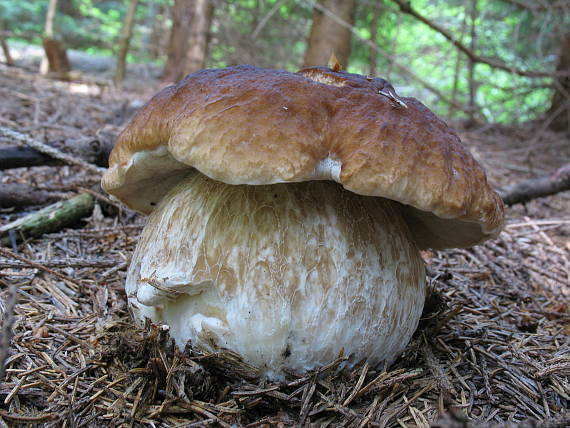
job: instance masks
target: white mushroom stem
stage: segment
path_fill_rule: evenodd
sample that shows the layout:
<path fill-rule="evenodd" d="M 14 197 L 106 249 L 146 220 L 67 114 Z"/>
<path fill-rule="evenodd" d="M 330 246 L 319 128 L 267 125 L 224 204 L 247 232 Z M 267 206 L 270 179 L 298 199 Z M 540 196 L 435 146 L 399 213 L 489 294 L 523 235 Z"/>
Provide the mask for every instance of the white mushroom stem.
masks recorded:
<path fill-rule="evenodd" d="M 131 308 L 140 321 L 147 317 L 155 322 L 169 324 L 171 334 L 181 347 L 190 339 L 194 345 L 209 350 L 228 348 L 238 353 L 267 376 L 279 377 L 284 367 L 302 372 L 329 363 L 342 351 L 354 362 L 365 360 L 372 364 L 385 360 L 391 362 L 406 346 L 417 326 L 425 299 L 425 276 L 423 263 L 400 212 L 399 205 L 385 199 L 355 195 L 334 182 L 320 181 L 255 186 L 222 184 L 195 172 L 186 178 L 163 198 L 151 215 L 140 240 L 129 271 L 126 287 Z"/>

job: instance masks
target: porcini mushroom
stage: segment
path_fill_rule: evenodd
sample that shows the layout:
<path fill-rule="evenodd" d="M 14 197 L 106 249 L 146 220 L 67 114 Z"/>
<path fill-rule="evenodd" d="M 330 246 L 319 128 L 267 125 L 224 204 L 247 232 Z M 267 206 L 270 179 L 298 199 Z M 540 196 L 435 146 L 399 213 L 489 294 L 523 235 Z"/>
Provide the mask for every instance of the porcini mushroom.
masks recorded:
<path fill-rule="evenodd" d="M 501 200 L 488 184 L 483 170 L 463 146 L 455 132 L 414 98 L 401 98 L 387 81 L 322 67 L 307 68 L 295 73 L 241 66 L 223 69 L 199 71 L 158 93 L 139 112 L 119 136 L 102 182 L 105 190 L 135 210 L 150 215 L 129 268 L 126 289 L 133 317 L 170 325 L 171 335 L 181 347 L 188 343 L 207 350 L 229 348 L 260 369 L 260 374 L 279 378 L 285 368 L 301 372 L 329 363 L 343 351 L 351 363 L 366 360 L 371 364 L 392 360 L 405 348 L 417 326 L 425 299 L 425 272 L 418 249 L 472 246 L 499 233 L 505 212 Z"/>

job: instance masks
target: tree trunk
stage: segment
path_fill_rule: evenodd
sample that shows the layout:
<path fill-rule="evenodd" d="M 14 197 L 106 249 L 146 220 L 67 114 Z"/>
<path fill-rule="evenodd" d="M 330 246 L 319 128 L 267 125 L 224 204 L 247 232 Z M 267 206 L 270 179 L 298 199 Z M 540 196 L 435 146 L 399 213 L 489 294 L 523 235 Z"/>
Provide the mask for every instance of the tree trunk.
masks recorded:
<path fill-rule="evenodd" d="M 194 0 L 175 0 L 171 10 L 172 27 L 171 29 L 166 63 L 163 74 L 163 81 L 168 82 L 178 81 L 184 74 L 184 67 L 186 55 L 189 45 L 189 31 L 193 18 L 194 6 Z"/>
<path fill-rule="evenodd" d="M 398 42 L 401 29 L 403 27 L 402 22 L 402 14 L 398 13 L 397 18 L 395 34 L 392 38 L 388 53 L 388 58 L 392 59 L 397 57 L 397 54 L 396 54 L 398 46 Z M 386 71 L 383 76 L 389 81 L 392 74 L 392 71 L 395 65 L 395 61 L 389 59 Z"/>
<path fill-rule="evenodd" d="M 557 131 L 570 131 L 570 75 L 558 77 L 555 82 L 555 91 L 552 99 L 551 106 L 547 114 L 552 117 L 550 128 Z M 570 32 L 567 32 L 562 43 L 558 64 L 556 70 L 560 72 L 570 72 Z"/>
<path fill-rule="evenodd" d="M 469 116 L 467 126 L 469 127 L 475 125 L 476 97 L 477 85 L 475 79 L 475 69 L 476 63 L 472 58 L 468 58 L 469 98 Z M 470 38 L 470 48 L 473 53 L 476 49 L 476 39 L 477 35 L 476 30 L 476 21 L 478 12 L 477 7 L 477 0 L 472 0 Z"/>
<path fill-rule="evenodd" d="M 4 20 L 0 19 L 0 43 L 5 59 L 5 63 L 10 66 L 14 65 L 14 63 L 10 53 L 9 47 L 6 40 L 5 31 L 6 26 Z"/>
<path fill-rule="evenodd" d="M 165 15 L 167 11 L 164 3 L 157 4 L 151 29 L 148 52 L 150 57 L 154 59 L 158 59 L 162 55 L 168 50 L 168 28 L 166 24 L 167 19 Z"/>
<path fill-rule="evenodd" d="M 158 4 L 154 1 L 150 1 L 152 2 L 148 2 L 146 9 L 146 13 L 143 24 L 147 31 L 143 32 L 141 43 L 141 51 L 152 57 L 156 60 L 156 56 L 151 56 L 154 54 L 152 44 L 152 39 L 155 35 L 155 30 L 156 24 L 159 19 Z"/>
<path fill-rule="evenodd" d="M 47 58 L 48 67 L 47 72 L 42 74 L 51 74 L 60 79 L 65 80 L 69 77 L 68 74 L 71 69 L 65 48 L 60 41 L 47 37 L 42 40 L 45 53 L 45 57 Z"/>
<path fill-rule="evenodd" d="M 172 10 L 173 24 L 170 39 L 167 62 L 163 76 L 163 81 L 177 81 L 181 79 L 187 74 L 203 68 L 206 61 L 209 41 L 209 35 L 214 9 L 214 4 L 212 0 L 175 0 Z"/>
<path fill-rule="evenodd" d="M 70 65 L 64 45 L 54 37 L 54 23 L 57 6 L 57 0 L 49 0 L 44 30 L 44 36 L 42 42 L 44 49 L 44 54 L 40 66 L 40 73 L 45 74 L 50 74 L 59 79 L 66 80 L 69 78 Z"/>
<path fill-rule="evenodd" d="M 44 39 L 53 39 L 54 33 L 54 25 L 55 15 L 57 7 L 57 0 L 49 0 L 48 7 L 46 14 L 45 22 L 44 27 Z M 49 54 L 47 50 L 42 58 L 40 66 L 40 74 L 46 74 L 50 71 L 49 62 Z M 44 44 L 44 51 L 46 48 Z"/>
<path fill-rule="evenodd" d="M 370 26 L 370 40 L 374 46 L 369 46 L 369 74 L 372 76 L 377 76 L 377 52 L 376 45 L 377 47 L 378 24 L 381 12 L 382 4 L 380 1 L 376 1 L 373 5 L 372 18 Z"/>
<path fill-rule="evenodd" d="M 10 66 L 14 65 L 14 63 L 10 53 L 9 47 L 4 37 L 0 35 L 0 43 L 5 59 L 5 63 Z"/>
<path fill-rule="evenodd" d="M 192 73 L 204 68 L 207 57 L 210 34 L 210 30 L 214 9 L 214 4 L 212 0 L 194 0 L 195 7 L 189 40 L 189 48 L 186 59 L 184 74 Z"/>
<path fill-rule="evenodd" d="M 319 0 L 315 5 L 313 11 L 313 19 L 306 53 L 304 59 L 303 66 L 326 65 L 332 53 L 334 53 L 343 67 L 346 68 L 350 54 L 351 46 L 351 28 L 354 23 L 356 4 L 356 0 Z"/>
<path fill-rule="evenodd" d="M 131 39 L 135 16 L 138 0 L 131 0 L 129 4 L 122 31 L 117 58 L 116 72 L 114 78 L 114 83 L 116 87 L 121 88 L 124 80 L 126 68 L 126 59 Z"/>
<path fill-rule="evenodd" d="M 462 67 L 462 52 L 458 50 L 456 53 L 456 56 L 454 70 L 454 76 L 452 90 L 451 99 L 451 103 L 449 103 L 448 110 L 447 118 L 451 119 L 455 110 L 454 103 L 455 105 L 457 101 L 457 97 L 459 86 L 459 80 Z M 461 27 L 461 34 L 459 40 L 462 44 L 464 38 L 467 26 L 467 11 L 465 6 L 465 12 L 463 16 Z"/>

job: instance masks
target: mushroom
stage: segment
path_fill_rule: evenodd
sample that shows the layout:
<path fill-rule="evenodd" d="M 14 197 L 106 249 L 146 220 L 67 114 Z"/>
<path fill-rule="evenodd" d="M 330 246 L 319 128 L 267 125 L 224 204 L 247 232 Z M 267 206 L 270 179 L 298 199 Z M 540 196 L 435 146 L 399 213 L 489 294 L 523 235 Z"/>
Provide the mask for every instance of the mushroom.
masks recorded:
<path fill-rule="evenodd" d="M 498 234 L 505 214 L 502 201 L 488 184 L 484 172 L 451 129 L 414 98 L 401 98 L 387 81 L 323 67 L 310 67 L 295 73 L 244 66 L 199 71 L 158 93 L 140 110 L 118 138 L 102 183 L 105 190 L 133 209 L 149 216 L 127 274 L 126 291 L 133 318 L 167 324 L 178 346 L 188 343 L 207 351 L 228 348 L 259 369 L 260 375 L 279 378 L 285 369 L 303 372 L 329 363 L 343 351 L 350 365 L 366 359 L 370 364 L 393 361 L 408 343 L 418 324 L 426 295 L 425 272 L 419 249 L 472 246 Z"/>

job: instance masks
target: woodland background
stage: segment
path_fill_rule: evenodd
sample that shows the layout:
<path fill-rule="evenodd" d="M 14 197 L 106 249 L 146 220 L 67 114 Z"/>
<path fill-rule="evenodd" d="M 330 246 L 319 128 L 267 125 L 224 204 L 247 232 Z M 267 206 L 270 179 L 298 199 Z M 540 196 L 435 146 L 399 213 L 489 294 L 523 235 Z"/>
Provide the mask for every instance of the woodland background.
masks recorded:
<path fill-rule="evenodd" d="M 23 44 L 43 45 L 57 52 L 50 42 L 56 40 L 62 49 L 77 50 L 102 57 L 117 58 L 114 81 L 121 86 L 125 73 L 125 62 L 147 64 L 153 76 L 166 82 L 178 80 L 187 73 L 206 67 L 221 67 L 242 63 L 294 71 L 304 65 L 325 65 L 332 49 L 349 72 L 381 76 L 394 83 L 404 96 L 414 95 L 444 117 L 475 122 L 519 123 L 549 115 L 547 124 L 560 130 L 568 127 L 568 78 L 562 74 L 570 68 L 570 2 L 566 0 L 395 0 L 322 0 L 316 3 L 306 0 L 133 0 L 127 1 L 83 0 L 18 1 L 0 0 L 0 27 L 5 60 L 20 59 L 20 54 L 8 52 Z M 67 71 L 68 67 L 60 62 L 52 64 L 52 71 Z M 71 68 L 86 68 L 72 57 Z"/>

